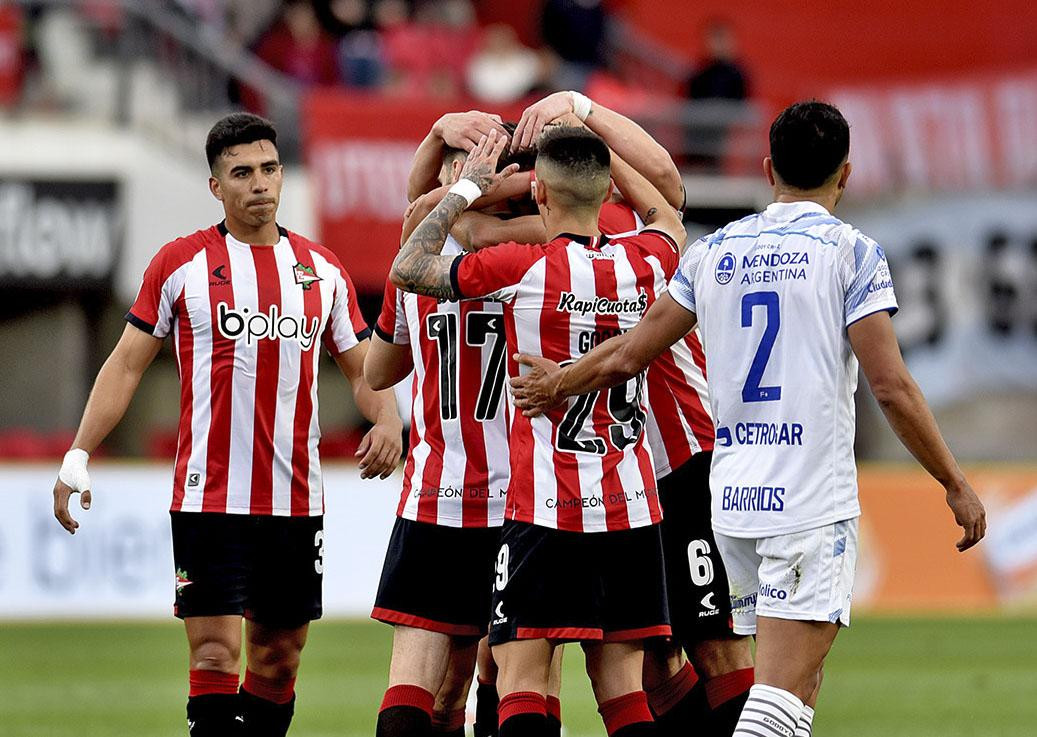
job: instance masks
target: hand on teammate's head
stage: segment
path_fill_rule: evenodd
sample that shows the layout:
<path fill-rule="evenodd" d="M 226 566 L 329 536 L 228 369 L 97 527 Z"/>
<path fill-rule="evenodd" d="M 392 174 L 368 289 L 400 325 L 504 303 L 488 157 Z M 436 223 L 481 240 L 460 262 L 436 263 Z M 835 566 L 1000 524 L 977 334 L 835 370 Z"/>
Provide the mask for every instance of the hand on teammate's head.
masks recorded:
<path fill-rule="evenodd" d="M 572 97 L 568 92 L 556 92 L 540 100 L 526 108 L 521 117 L 512 138 L 511 147 L 513 151 L 529 148 L 535 145 L 545 125 L 573 114 Z M 579 125 L 584 124 L 580 120 Z"/>
<path fill-rule="evenodd" d="M 507 133 L 503 126 L 501 116 L 474 110 L 463 113 L 451 113 L 443 116 L 436 124 L 435 129 L 445 144 L 450 147 L 470 152 L 477 146 L 480 139 L 494 130 L 507 137 Z"/>

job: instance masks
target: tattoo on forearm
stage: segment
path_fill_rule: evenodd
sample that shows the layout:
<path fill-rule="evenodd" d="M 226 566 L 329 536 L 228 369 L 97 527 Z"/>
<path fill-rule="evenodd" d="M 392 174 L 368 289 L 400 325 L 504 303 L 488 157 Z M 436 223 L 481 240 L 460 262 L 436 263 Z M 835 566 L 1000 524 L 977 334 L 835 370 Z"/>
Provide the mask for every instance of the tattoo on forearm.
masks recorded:
<path fill-rule="evenodd" d="M 444 300 L 458 299 L 450 280 L 451 258 L 442 256 L 441 252 L 450 229 L 466 208 L 466 201 L 461 195 L 448 194 L 417 227 L 403 245 L 392 266 L 395 277 L 402 282 L 404 290 Z"/>

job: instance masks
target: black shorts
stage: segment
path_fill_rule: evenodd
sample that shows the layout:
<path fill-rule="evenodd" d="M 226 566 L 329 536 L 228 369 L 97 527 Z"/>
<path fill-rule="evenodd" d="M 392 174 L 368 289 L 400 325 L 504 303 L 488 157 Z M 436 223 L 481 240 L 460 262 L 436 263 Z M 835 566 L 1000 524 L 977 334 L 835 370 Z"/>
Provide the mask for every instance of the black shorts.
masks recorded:
<path fill-rule="evenodd" d="M 408 626 L 455 636 L 481 637 L 487 632 L 494 563 L 500 539 L 500 528 L 466 528 L 450 527 L 397 518 L 390 538 L 371 618 L 390 624 Z"/>
<path fill-rule="evenodd" d="M 565 641 L 630 641 L 670 635 L 659 525 L 619 531 L 586 533 L 564 531 L 513 521 L 505 521 L 496 562 L 489 638 L 491 646 L 522 639 L 547 639 Z"/>
<path fill-rule="evenodd" d="M 323 539 L 323 516 L 292 517 L 186 512 L 171 512 L 174 562 L 177 580 L 174 613 L 179 618 L 228 615 L 241 615 L 255 622 L 273 627 L 296 628 L 321 617 L 322 611 Z"/>
<path fill-rule="evenodd" d="M 727 574 L 716 543 L 711 523 L 711 501 L 709 487 L 709 475 L 712 452 L 701 452 L 658 481 L 659 496 L 664 515 L 661 528 L 666 565 L 666 577 L 670 617 L 674 639 L 686 648 L 698 641 L 728 637 L 733 634 Z"/>

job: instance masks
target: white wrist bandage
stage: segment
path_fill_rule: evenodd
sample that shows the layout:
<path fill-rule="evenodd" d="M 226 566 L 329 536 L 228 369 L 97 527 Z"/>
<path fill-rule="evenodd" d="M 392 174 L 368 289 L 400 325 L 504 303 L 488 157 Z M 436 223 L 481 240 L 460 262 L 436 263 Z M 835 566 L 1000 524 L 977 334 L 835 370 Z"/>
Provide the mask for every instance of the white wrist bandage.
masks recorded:
<path fill-rule="evenodd" d="M 569 91 L 572 102 L 573 112 L 581 121 L 585 121 L 591 112 L 592 104 L 592 100 L 588 97 L 577 91 Z"/>
<path fill-rule="evenodd" d="M 74 448 L 65 454 L 58 476 L 59 480 L 77 492 L 90 489 L 90 482 L 87 470 L 88 453 L 82 449 Z"/>
<path fill-rule="evenodd" d="M 466 207 L 470 207 L 475 200 L 482 196 L 482 192 L 479 186 L 473 181 L 467 178 L 463 178 L 453 185 L 447 193 L 461 195 L 466 201 Z"/>

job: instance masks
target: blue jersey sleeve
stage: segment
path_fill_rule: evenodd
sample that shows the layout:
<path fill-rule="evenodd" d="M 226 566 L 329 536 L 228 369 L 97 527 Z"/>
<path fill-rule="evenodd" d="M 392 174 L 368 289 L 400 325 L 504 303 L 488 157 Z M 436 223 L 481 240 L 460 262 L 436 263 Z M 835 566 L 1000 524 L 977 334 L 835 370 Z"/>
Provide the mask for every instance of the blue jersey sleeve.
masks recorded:
<path fill-rule="evenodd" d="M 898 308 L 889 267 L 883 249 L 875 242 L 862 236 L 858 238 L 854 246 L 854 260 L 855 268 L 844 298 L 844 306 L 845 322 L 847 326 L 860 319 L 876 312 L 887 311 L 893 315 Z"/>

